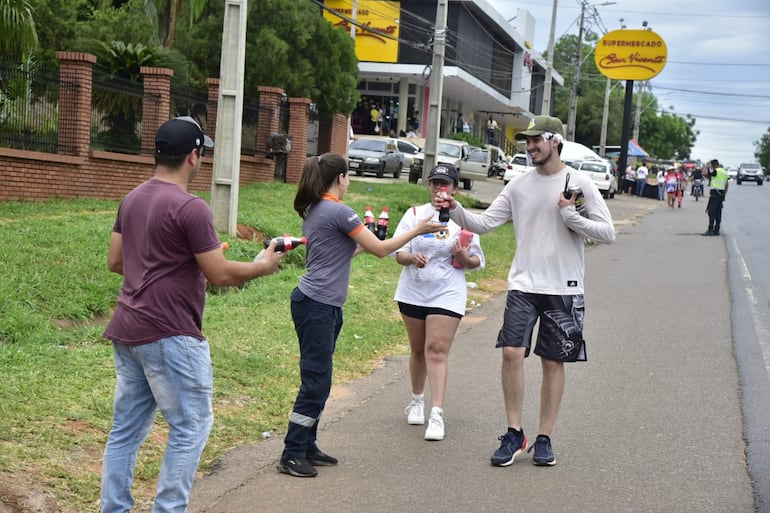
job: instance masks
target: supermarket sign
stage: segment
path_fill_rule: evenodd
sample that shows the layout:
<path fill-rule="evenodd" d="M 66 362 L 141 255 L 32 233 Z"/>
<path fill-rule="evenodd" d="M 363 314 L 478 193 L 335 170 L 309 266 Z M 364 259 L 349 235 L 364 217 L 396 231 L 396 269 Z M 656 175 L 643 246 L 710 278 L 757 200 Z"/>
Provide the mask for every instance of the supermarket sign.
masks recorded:
<path fill-rule="evenodd" d="M 398 48 L 400 9 L 400 1 L 366 0 L 325 0 L 323 16 L 334 25 L 349 32 L 354 17 L 357 25 L 355 32 L 355 53 L 359 61 L 394 63 L 398 62 Z"/>
<path fill-rule="evenodd" d="M 603 75 L 611 79 L 624 80 L 648 80 L 659 74 L 664 67 L 667 59 L 667 48 L 665 43 L 659 35 L 649 30 L 636 30 L 622 29 L 609 32 L 597 43 L 594 56 L 596 65 Z"/>

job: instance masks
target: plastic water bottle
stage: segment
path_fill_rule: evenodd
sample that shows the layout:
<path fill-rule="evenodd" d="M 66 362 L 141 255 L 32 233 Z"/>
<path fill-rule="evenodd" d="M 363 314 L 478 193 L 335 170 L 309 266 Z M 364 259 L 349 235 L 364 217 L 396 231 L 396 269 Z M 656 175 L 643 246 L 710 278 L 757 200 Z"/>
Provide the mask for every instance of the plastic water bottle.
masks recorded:
<path fill-rule="evenodd" d="M 376 236 L 381 240 L 385 240 L 387 238 L 387 234 L 389 223 L 389 207 L 384 207 L 378 219 Z"/>
<path fill-rule="evenodd" d="M 448 197 L 447 187 L 440 187 L 440 194 L 443 200 L 439 210 L 439 222 L 444 223 L 448 223 L 450 217 L 449 213 L 451 204 Z"/>
<path fill-rule="evenodd" d="M 367 205 L 365 209 L 364 220 L 365 225 L 372 233 L 376 233 L 376 228 L 374 215 L 371 206 Z"/>

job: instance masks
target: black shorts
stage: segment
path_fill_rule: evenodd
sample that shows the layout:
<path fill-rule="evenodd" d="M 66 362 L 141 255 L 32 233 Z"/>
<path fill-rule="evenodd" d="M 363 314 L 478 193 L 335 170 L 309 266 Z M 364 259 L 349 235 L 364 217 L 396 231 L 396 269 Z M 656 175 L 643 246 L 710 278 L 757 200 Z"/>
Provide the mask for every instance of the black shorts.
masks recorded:
<path fill-rule="evenodd" d="M 421 320 L 425 320 L 428 315 L 443 315 L 462 319 L 463 316 L 455 312 L 440 308 L 432 307 L 426 307 L 408 304 L 402 302 L 398 302 L 399 310 L 403 315 Z"/>
<path fill-rule="evenodd" d="M 551 295 L 527 293 L 515 290 L 508 291 L 503 324 L 498 335 L 496 347 L 526 347 L 525 357 L 529 355 L 533 329 L 539 318 L 538 335 L 534 352 L 539 356 L 550 360 L 568 362 L 587 361 L 585 345 L 582 333 L 585 307 L 583 295 Z"/>

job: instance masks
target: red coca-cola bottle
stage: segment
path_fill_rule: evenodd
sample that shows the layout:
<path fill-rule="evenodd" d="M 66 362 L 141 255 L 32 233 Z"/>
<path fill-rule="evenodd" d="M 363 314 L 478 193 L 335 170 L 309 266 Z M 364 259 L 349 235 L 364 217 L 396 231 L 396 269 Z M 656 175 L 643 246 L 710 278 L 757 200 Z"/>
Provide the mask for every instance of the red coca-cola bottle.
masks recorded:
<path fill-rule="evenodd" d="M 299 246 L 307 243 L 306 237 L 293 237 L 286 234 L 286 235 L 272 239 L 276 241 L 275 252 L 286 252 Z M 263 249 L 255 256 L 254 261 L 257 261 L 263 257 L 265 250 Z M 269 247 L 271 240 L 264 240 L 264 245 L 265 249 Z"/>
<path fill-rule="evenodd" d="M 376 236 L 381 240 L 385 240 L 387 237 L 388 228 L 389 224 L 389 207 L 384 207 L 378 219 Z"/>
<path fill-rule="evenodd" d="M 365 209 L 364 220 L 365 225 L 372 233 L 376 233 L 376 228 L 374 215 L 371 206 L 367 205 Z"/>
<path fill-rule="evenodd" d="M 448 223 L 450 217 L 449 213 L 451 204 L 448 197 L 447 187 L 440 187 L 440 193 L 442 201 L 439 211 L 439 222 L 444 223 Z"/>
<path fill-rule="evenodd" d="M 307 240 L 306 237 L 294 237 L 287 235 L 283 235 L 285 236 L 275 238 L 276 241 L 275 252 L 285 252 L 295 248 L 301 245 L 306 244 Z M 264 243 L 265 248 L 269 247 L 271 240 L 265 240 Z"/>

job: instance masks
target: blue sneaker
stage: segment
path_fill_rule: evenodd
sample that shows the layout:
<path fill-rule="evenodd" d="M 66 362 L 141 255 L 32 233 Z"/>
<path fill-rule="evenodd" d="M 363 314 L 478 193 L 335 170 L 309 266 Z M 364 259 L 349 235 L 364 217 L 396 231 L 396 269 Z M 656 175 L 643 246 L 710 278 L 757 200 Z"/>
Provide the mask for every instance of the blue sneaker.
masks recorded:
<path fill-rule="evenodd" d="M 497 466 L 510 466 L 514 461 L 515 457 L 527 449 L 527 439 L 522 430 L 519 436 L 510 431 L 497 438 L 502 442 L 500 446 L 495 452 L 491 458 L 492 465 Z"/>
<path fill-rule="evenodd" d="M 539 466 L 552 466 L 556 464 L 555 457 L 552 448 L 550 438 L 546 435 L 537 435 L 534 445 L 527 451 L 530 452 L 534 447 L 533 464 Z"/>

